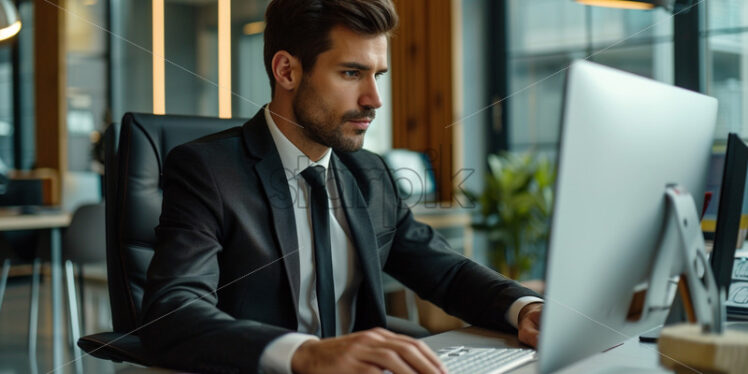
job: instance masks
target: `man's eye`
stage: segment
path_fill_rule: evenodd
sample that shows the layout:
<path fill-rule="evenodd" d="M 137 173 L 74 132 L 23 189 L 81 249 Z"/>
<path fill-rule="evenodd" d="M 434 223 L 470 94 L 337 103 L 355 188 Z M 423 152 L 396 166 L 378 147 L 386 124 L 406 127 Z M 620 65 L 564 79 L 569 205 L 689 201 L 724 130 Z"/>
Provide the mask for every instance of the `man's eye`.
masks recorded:
<path fill-rule="evenodd" d="M 356 78 L 360 75 L 359 71 L 355 70 L 351 70 L 347 71 L 344 71 L 343 74 L 346 78 Z"/>

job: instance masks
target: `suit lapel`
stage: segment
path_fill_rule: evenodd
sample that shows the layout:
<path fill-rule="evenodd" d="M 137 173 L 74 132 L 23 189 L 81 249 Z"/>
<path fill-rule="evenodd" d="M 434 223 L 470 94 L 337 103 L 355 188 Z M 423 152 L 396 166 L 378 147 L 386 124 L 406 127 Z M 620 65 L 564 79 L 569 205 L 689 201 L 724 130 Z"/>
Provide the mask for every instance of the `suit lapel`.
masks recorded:
<path fill-rule="evenodd" d="M 258 159 L 255 169 L 271 208 L 274 230 L 292 293 L 295 310 L 299 308 L 299 297 L 300 277 L 297 235 L 293 207 L 285 172 L 266 123 L 263 108 L 249 121 L 243 127 L 243 138 L 248 153 Z M 366 203 L 355 179 L 344 163 L 333 153 L 331 159 L 337 186 L 359 260 L 364 279 L 359 295 L 357 317 L 366 316 L 365 320 L 357 320 L 355 324 L 357 330 L 378 326 L 385 326 L 386 324 L 379 255 L 373 226 L 368 212 Z"/>
<path fill-rule="evenodd" d="M 374 302 L 372 306 L 376 308 L 376 312 L 367 316 L 371 321 L 356 321 L 357 326 L 362 322 L 369 327 L 385 325 L 385 312 L 382 288 L 381 269 L 378 250 L 373 226 L 368 211 L 367 206 L 356 181 L 350 171 L 340 159 L 333 152 L 331 160 L 341 201 L 351 232 L 352 240 L 357 252 L 360 265 L 363 271 L 365 290 L 359 290 L 359 298 L 366 295 L 367 290 Z M 365 300 L 359 300 L 358 305 L 369 305 Z M 362 316 L 366 311 L 358 311 L 357 315 Z"/>
<path fill-rule="evenodd" d="M 290 286 L 296 311 L 298 311 L 299 301 L 300 273 L 299 266 L 298 242 L 293 207 L 285 172 L 277 150 L 275 147 L 264 117 L 264 107 L 243 127 L 243 135 L 247 151 L 254 156 L 260 158 L 255 165 L 255 169 L 260 180 L 271 209 L 274 232 L 281 251 L 281 257 Z"/>

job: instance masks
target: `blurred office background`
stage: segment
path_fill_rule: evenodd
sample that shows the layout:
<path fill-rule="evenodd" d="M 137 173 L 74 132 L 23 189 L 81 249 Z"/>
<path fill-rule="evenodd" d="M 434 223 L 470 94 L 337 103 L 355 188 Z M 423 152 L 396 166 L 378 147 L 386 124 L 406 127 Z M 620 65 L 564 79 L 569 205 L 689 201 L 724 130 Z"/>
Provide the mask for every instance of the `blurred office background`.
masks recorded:
<path fill-rule="evenodd" d="M 742 0 L 694 0 L 689 11 L 675 14 L 664 9 L 630 10 L 586 6 L 571 0 L 395 0 L 402 22 L 391 43 L 391 72 L 378 81 L 384 101 L 364 146 L 380 154 L 403 148 L 425 156 L 428 172 L 415 173 L 432 181 L 427 198 L 414 198 L 414 207 L 425 221 L 436 223 L 458 250 L 490 266 L 491 245 L 485 234 L 470 228 L 476 214 L 474 205 L 460 195 L 460 190 L 482 191 L 487 171 L 488 154 L 533 152 L 553 162 L 558 142 L 565 69 L 572 60 L 582 58 L 717 97 L 720 105 L 714 152 L 722 151 L 728 131 L 748 137 L 748 98 L 744 93 L 748 85 L 748 3 Z M 18 35 L 0 43 L 0 160 L 18 176 L 55 180 L 40 201 L 72 213 L 80 204 L 102 202 L 100 138 L 107 127 L 128 112 L 250 118 L 271 97 L 263 62 L 263 14 L 269 0 L 11 0 L 23 25 Z M 0 312 L 0 373 L 27 372 L 26 332 L 30 251 L 45 253 L 43 240 L 18 241 L 4 237 L 0 247 L 15 263 Z M 92 292 L 81 309 L 88 313 L 84 334 L 109 328 L 104 264 L 86 271 L 85 287 Z M 51 370 L 44 339 L 49 337 L 48 298 L 43 291 L 49 284 L 42 279 L 39 370 Z M 521 279 L 543 278 L 543 255 L 539 255 Z M 163 3 L 163 17 L 153 16 L 154 3 Z M 229 14 L 222 14 L 218 3 L 229 4 Z M 219 89 L 219 78 L 229 76 L 222 84 L 230 89 Z M 421 316 L 422 323 L 429 323 L 429 316 Z M 28 235 L 46 235 L 41 230 Z"/>

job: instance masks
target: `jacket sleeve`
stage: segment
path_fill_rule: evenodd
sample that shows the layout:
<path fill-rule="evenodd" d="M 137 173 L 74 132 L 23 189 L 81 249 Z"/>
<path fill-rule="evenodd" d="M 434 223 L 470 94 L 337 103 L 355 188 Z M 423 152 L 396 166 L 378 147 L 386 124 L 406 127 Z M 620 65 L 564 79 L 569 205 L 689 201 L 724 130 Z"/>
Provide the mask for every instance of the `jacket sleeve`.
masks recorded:
<path fill-rule="evenodd" d="M 161 365 L 200 372 L 257 372 L 259 359 L 266 346 L 274 339 L 291 331 L 252 320 L 238 320 L 217 308 L 217 290 L 219 283 L 218 253 L 222 250 L 221 239 L 223 212 L 220 191 L 209 169 L 194 148 L 200 145 L 194 143 L 175 148 L 165 160 L 163 179 L 163 203 L 160 222 L 156 230 L 157 243 L 153 259 L 148 270 L 142 310 L 142 324 L 138 332 L 145 346 Z"/>
<path fill-rule="evenodd" d="M 506 312 L 514 301 L 524 296 L 538 296 L 535 292 L 506 277 L 459 254 L 449 247 L 445 239 L 431 227 L 415 220 L 411 210 L 400 197 L 392 175 L 388 170 L 387 175 L 397 198 L 397 220 L 395 236 L 384 270 L 405 285 L 413 290 L 422 298 L 435 304 L 451 314 L 471 324 L 485 328 L 510 332 L 517 331 L 505 319 Z"/>

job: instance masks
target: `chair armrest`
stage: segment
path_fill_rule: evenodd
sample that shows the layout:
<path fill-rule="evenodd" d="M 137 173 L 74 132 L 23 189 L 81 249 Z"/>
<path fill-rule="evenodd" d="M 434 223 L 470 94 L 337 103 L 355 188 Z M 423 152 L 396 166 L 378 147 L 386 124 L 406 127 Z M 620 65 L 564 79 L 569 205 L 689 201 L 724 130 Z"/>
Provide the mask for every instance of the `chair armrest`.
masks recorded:
<path fill-rule="evenodd" d="M 112 332 L 105 332 L 81 337 L 76 344 L 85 352 L 95 357 L 116 362 L 128 362 L 146 366 L 151 366 L 155 363 L 149 356 L 143 346 L 139 337 L 135 335 Z"/>
<path fill-rule="evenodd" d="M 81 337 L 76 344 L 85 352 L 95 357 L 116 362 L 129 362 L 144 366 L 152 366 L 155 364 L 153 359 L 149 355 L 143 346 L 139 337 L 135 335 L 112 332 L 104 332 Z M 407 335 L 416 338 L 422 338 L 431 335 L 429 331 L 419 325 L 404 319 L 391 316 L 387 316 L 387 321 L 388 329 L 396 333 Z"/>

